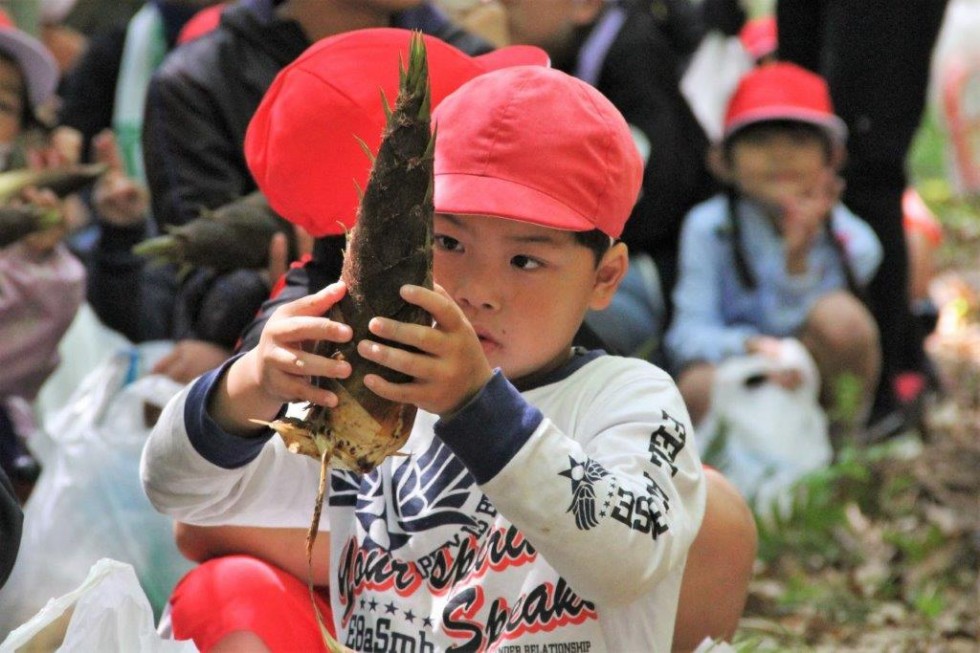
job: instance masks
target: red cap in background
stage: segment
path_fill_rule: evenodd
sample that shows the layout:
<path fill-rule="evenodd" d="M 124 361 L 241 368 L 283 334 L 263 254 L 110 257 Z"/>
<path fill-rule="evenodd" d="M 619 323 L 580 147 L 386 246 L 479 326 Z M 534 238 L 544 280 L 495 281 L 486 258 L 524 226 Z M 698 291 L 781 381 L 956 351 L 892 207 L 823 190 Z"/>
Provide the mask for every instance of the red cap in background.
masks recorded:
<path fill-rule="evenodd" d="M 738 36 L 743 47 L 756 62 L 765 57 L 774 54 L 778 47 L 778 41 L 777 22 L 775 17 L 771 15 L 748 20 L 741 29 Z"/>
<path fill-rule="evenodd" d="M 319 41 L 278 74 L 249 124 L 245 141 L 246 162 L 273 210 L 317 237 L 344 233 L 355 222 L 358 200 L 355 184 L 365 187 L 372 164 L 357 141 L 361 138 L 375 154 L 380 144 L 385 119 L 380 92 L 393 104 L 398 93 L 399 57 L 407 65 L 412 31 L 392 28 L 356 30 Z M 532 46 L 510 46 L 474 58 L 434 37 L 423 36 L 427 51 L 433 108 L 464 82 L 489 71 L 518 64 L 548 65 L 546 52 Z"/>
<path fill-rule="evenodd" d="M 834 114 L 828 86 L 822 77 L 794 64 L 779 62 L 753 69 L 743 77 L 729 101 L 724 120 L 723 138 L 727 139 L 740 129 L 758 122 L 777 120 L 789 120 L 809 123 L 823 128 L 832 142 L 842 144 L 846 141 L 847 129 L 844 122 Z"/>

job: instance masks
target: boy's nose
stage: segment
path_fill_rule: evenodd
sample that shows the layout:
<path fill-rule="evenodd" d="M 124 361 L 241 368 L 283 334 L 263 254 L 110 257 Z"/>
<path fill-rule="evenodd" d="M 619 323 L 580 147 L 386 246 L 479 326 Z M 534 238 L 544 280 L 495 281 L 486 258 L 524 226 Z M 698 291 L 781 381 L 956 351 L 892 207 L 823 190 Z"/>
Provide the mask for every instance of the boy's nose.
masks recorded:
<path fill-rule="evenodd" d="M 485 272 L 481 273 L 474 273 L 457 278 L 456 291 L 456 300 L 463 306 L 487 310 L 495 310 L 500 307 L 500 293 L 492 273 Z"/>

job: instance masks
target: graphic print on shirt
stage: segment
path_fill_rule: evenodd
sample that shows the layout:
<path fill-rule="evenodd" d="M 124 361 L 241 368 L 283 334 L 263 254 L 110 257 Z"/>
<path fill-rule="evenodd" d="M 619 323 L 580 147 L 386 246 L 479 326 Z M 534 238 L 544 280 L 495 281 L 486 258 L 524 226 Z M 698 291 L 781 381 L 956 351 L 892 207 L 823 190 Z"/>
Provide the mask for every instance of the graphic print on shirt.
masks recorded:
<path fill-rule="evenodd" d="M 600 464 L 588 458 L 583 464 L 569 456 L 570 469 L 559 473 L 571 480 L 573 498 L 568 510 L 574 514 L 577 527 L 581 530 L 589 530 L 599 525 L 596 507 L 596 491 L 595 484 L 609 474 Z"/>
<path fill-rule="evenodd" d="M 540 642 L 541 650 L 585 650 L 606 638 L 600 627 L 597 605 L 581 596 L 541 558 L 531 541 L 499 513 L 463 465 L 439 439 L 417 439 L 410 455 L 393 459 L 364 477 L 335 470 L 331 477 L 330 505 L 354 511 L 348 527 L 333 544 L 339 558 L 332 587 L 342 643 L 358 651 L 503 651 Z M 686 427 L 664 411 L 650 433 L 643 457 L 664 473 L 659 474 L 648 463 L 644 482 L 627 484 L 596 460 L 572 454 L 556 472 L 567 489 L 563 507 L 570 528 L 589 531 L 615 524 L 656 540 L 669 530 L 670 497 L 661 486 L 664 477 L 677 475 L 677 458 L 686 445 Z"/>
<path fill-rule="evenodd" d="M 577 595 L 564 580 L 550 573 L 546 582 L 527 579 L 539 554 L 518 529 L 498 518 L 497 511 L 476 484 L 472 476 L 442 442 L 435 439 L 427 449 L 364 476 L 335 471 L 331 478 L 330 505 L 354 507 L 356 530 L 342 546 L 335 584 L 345 645 L 357 650 L 430 650 L 440 637 L 448 638 L 454 650 L 493 650 L 516 638 L 549 633 L 597 619 L 595 606 Z M 578 645 L 593 635 L 569 632 L 571 644 Z"/>

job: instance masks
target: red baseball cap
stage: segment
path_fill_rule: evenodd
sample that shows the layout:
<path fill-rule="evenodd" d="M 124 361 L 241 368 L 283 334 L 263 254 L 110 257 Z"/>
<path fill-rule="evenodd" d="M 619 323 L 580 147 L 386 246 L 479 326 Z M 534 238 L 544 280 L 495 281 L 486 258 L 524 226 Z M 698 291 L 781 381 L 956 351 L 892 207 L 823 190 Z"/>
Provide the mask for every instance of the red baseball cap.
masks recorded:
<path fill-rule="evenodd" d="M 18 28 L 7 13 L 0 8 L 0 50 L 12 58 L 21 70 L 28 93 L 30 108 L 34 111 L 54 94 L 60 75 L 58 66 L 52 54 L 39 40 Z"/>
<path fill-rule="evenodd" d="M 841 144 L 845 142 L 847 134 L 845 123 L 834 113 L 828 86 L 822 77 L 794 64 L 780 62 L 759 67 L 750 71 L 743 77 L 729 101 L 724 121 L 723 138 L 727 140 L 737 131 L 749 125 L 763 121 L 788 120 L 813 124 L 824 129 L 832 142 Z"/>
<path fill-rule="evenodd" d="M 598 229 L 614 238 L 620 235 L 636 201 L 642 183 L 643 163 L 625 119 L 607 98 L 589 84 L 554 69 L 520 65 L 473 78 L 444 100 L 432 116 L 438 127 L 434 164 L 435 184 L 434 201 L 436 212 L 496 216 L 563 230 L 584 231 Z"/>
<path fill-rule="evenodd" d="M 219 26 L 222 13 L 230 2 L 222 2 L 217 4 L 205 7 L 196 12 L 184 25 L 178 33 L 177 41 L 177 45 L 181 45 L 188 42 L 196 39 L 214 30 Z"/>
<path fill-rule="evenodd" d="M 748 20 L 739 31 L 738 38 L 744 49 L 757 61 L 776 52 L 778 45 L 778 30 L 777 21 L 774 16 L 769 15 Z"/>
<path fill-rule="evenodd" d="M 351 31 L 319 41 L 277 75 L 249 124 L 245 140 L 245 155 L 254 179 L 274 210 L 316 237 L 341 234 L 355 223 L 358 201 L 355 183 L 364 189 L 372 165 L 357 140 L 362 139 L 372 151 L 377 153 L 385 123 L 381 92 L 393 106 L 398 92 L 399 58 L 407 64 L 411 31 L 392 27 Z M 427 51 L 433 107 L 463 83 L 486 72 L 513 65 L 547 66 L 550 60 L 543 50 L 530 46 L 510 46 L 474 58 L 434 37 L 423 36 Z"/>

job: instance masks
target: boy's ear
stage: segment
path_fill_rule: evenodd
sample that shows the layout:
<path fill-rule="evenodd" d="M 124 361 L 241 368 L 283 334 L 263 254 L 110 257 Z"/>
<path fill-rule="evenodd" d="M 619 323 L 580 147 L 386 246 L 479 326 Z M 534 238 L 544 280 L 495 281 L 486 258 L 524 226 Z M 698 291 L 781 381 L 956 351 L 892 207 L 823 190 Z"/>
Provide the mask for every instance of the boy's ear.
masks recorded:
<path fill-rule="evenodd" d="M 595 21 L 601 10 L 605 0 L 579 0 L 573 4 L 572 17 L 573 22 L 578 26 L 588 25 Z"/>
<path fill-rule="evenodd" d="M 840 144 L 835 144 L 832 149 L 831 154 L 831 159 L 830 163 L 832 168 L 836 171 L 840 171 L 846 162 L 847 158 L 847 150 L 845 146 Z"/>
<path fill-rule="evenodd" d="M 720 144 L 715 144 L 710 147 L 706 156 L 708 170 L 720 181 L 727 184 L 731 183 L 733 177 L 731 167 L 725 155 L 724 149 Z"/>
<path fill-rule="evenodd" d="M 607 250 L 598 264 L 596 270 L 595 282 L 589 307 L 593 310 L 603 310 L 608 306 L 627 272 L 629 265 L 628 248 L 623 242 L 617 242 Z"/>

